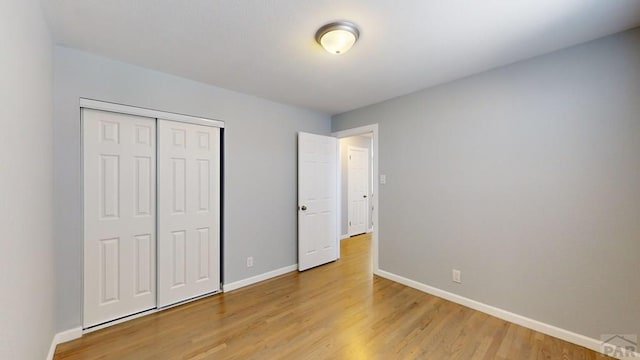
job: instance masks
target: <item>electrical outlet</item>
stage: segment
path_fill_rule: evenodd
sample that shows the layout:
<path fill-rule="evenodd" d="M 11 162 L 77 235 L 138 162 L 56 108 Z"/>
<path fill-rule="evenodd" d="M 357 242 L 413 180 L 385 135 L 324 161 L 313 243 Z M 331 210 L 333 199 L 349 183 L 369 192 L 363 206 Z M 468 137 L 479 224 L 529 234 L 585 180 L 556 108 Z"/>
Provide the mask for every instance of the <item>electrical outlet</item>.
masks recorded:
<path fill-rule="evenodd" d="M 253 267 L 253 258 L 254 257 L 251 256 L 247 257 L 246 262 L 246 266 L 249 267 Z"/>
<path fill-rule="evenodd" d="M 452 272 L 452 281 L 457 283 L 461 283 L 461 271 L 456 269 L 453 269 Z"/>

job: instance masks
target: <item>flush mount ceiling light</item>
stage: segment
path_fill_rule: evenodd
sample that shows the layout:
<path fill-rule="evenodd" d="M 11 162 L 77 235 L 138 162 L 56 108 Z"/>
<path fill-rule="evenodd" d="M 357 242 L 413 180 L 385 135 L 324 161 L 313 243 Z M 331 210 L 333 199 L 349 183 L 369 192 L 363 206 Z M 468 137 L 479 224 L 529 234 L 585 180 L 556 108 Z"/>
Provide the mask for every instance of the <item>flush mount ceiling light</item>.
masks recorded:
<path fill-rule="evenodd" d="M 315 39 L 327 52 L 334 54 L 343 54 L 349 50 L 359 38 L 359 31 L 356 25 L 352 23 L 344 21 L 339 21 L 327 24 L 321 27 L 316 33 Z"/>

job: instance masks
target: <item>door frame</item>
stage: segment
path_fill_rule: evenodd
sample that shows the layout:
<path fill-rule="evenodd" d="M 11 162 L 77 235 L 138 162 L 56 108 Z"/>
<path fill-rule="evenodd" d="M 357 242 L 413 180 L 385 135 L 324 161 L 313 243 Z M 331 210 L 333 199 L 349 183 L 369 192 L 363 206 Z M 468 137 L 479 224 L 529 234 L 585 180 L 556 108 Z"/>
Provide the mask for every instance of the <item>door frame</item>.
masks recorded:
<path fill-rule="evenodd" d="M 370 205 L 374 207 L 369 220 L 373 222 L 372 247 L 372 270 L 375 275 L 379 272 L 379 183 L 379 128 L 377 123 L 375 124 L 332 132 L 331 136 L 333 136 L 339 139 L 349 137 L 367 134 L 372 134 L 372 148 L 373 160 L 372 164 L 373 188 L 371 191 Z M 341 166 L 338 166 L 337 176 L 338 176 L 337 182 L 341 179 Z M 341 200 L 343 196 L 340 186 L 338 189 L 338 199 Z M 341 219 L 341 206 L 338 206 L 337 212 L 338 214 L 338 219 Z M 341 163 L 340 158 L 338 158 L 338 164 Z M 341 155 L 339 151 L 338 157 Z"/>

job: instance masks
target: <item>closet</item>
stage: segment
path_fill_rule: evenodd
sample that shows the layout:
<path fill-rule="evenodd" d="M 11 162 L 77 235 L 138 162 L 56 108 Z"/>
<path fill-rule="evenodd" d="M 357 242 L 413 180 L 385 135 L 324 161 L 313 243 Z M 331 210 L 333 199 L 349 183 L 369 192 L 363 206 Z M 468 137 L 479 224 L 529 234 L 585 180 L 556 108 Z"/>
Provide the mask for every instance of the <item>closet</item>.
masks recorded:
<path fill-rule="evenodd" d="M 222 123 L 217 121 L 124 106 L 85 100 L 81 109 L 84 210 L 84 306 L 83 327 L 88 328 L 149 310 L 164 307 L 220 290 L 220 142 Z"/>

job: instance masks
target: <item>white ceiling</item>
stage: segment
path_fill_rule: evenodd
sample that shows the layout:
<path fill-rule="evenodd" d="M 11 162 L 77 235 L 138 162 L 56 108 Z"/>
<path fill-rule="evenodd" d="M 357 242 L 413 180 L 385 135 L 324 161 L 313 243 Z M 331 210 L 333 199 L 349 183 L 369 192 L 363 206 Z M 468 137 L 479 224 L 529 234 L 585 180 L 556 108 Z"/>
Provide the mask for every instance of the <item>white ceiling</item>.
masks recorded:
<path fill-rule="evenodd" d="M 56 43 L 103 55 L 111 58 L 280 102 L 333 114 L 357 108 L 486 70 L 635 27 L 640 25 L 640 0 L 315 0 L 42 0 Z M 361 38 L 351 51 L 340 56 L 327 53 L 314 42 L 314 34 L 319 27 L 333 20 L 346 20 L 359 24 Z"/>

